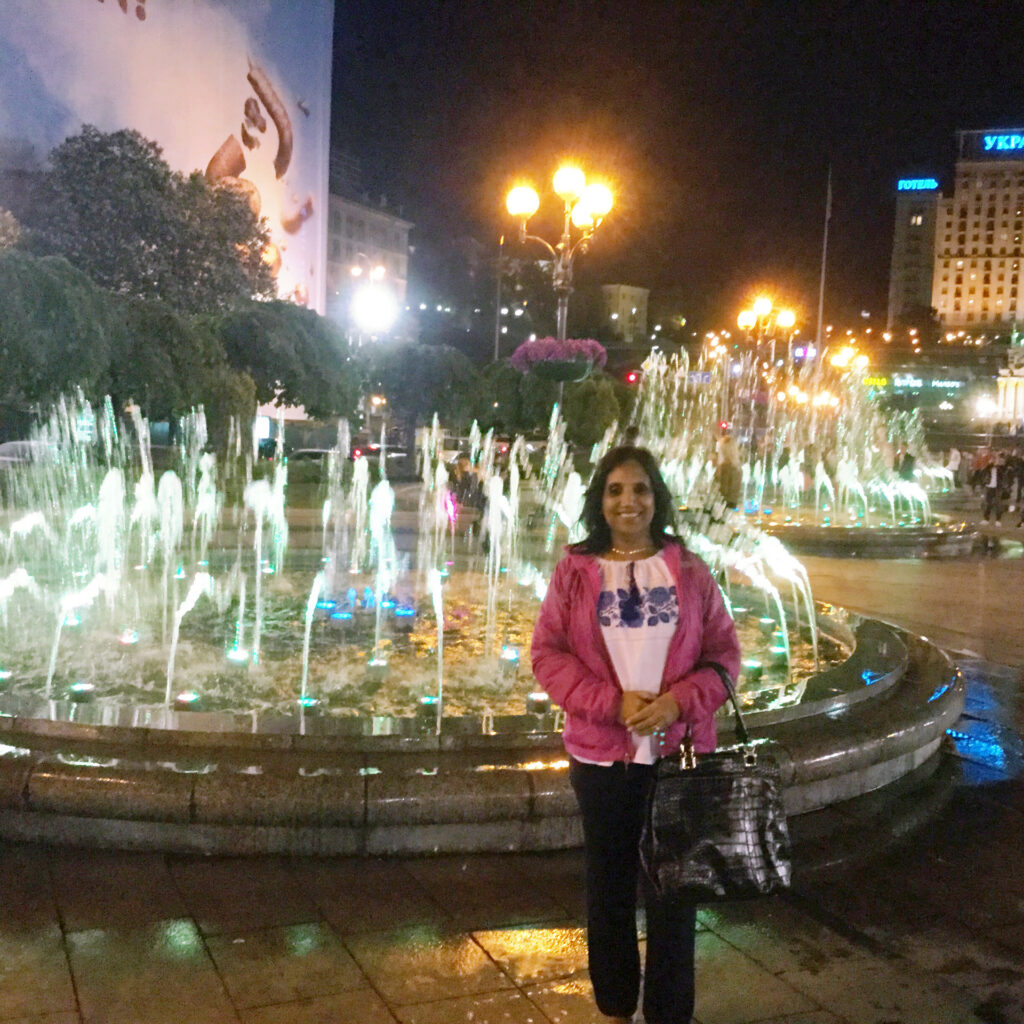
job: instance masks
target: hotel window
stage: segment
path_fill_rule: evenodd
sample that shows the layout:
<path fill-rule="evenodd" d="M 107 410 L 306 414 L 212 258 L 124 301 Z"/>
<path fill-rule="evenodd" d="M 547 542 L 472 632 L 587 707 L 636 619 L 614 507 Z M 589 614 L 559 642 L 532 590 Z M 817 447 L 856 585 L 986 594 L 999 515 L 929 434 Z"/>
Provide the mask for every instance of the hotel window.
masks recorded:
<path fill-rule="evenodd" d="M 915 214 L 910 217 L 910 222 L 912 226 L 920 226 L 923 222 L 923 218 L 921 214 Z"/>

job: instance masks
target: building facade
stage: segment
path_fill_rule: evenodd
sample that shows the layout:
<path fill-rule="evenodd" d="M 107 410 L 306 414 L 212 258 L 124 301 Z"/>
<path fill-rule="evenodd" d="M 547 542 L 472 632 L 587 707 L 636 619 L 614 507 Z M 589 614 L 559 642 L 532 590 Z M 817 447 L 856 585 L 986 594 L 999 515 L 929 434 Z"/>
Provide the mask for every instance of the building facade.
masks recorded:
<path fill-rule="evenodd" d="M 936 214 L 941 197 L 938 180 L 932 178 L 902 178 L 897 183 L 896 211 L 887 312 L 887 325 L 890 330 L 901 316 L 932 305 L 935 241 Z"/>
<path fill-rule="evenodd" d="M 647 333 L 648 307 L 649 289 L 621 284 L 602 285 L 602 292 L 606 315 L 612 323 L 613 332 L 621 338 L 624 345 L 633 345 L 645 341 Z"/>
<path fill-rule="evenodd" d="M 1022 296 L 1022 240 L 1024 236 L 1024 128 L 1009 130 L 960 131 L 957 135 L 957 157 L 953 195 L 938 201 L 936 221 L 931 305 L 938 311 L 939 320 L 946 328 L 1014 330 L 1024 315 Z"/>
<path fill-rule="evenodd" d="M 391 290 L 400 304 L 404 305 L 408 281 L 409 233 L 414 225 L 388 209 L 383 200 L 379 207 L 334 194 L 329 196 L 327 282 L 327 315 L 342 325 L 347 325 L 352 297 L 360 284 L 370 279 Z"/>

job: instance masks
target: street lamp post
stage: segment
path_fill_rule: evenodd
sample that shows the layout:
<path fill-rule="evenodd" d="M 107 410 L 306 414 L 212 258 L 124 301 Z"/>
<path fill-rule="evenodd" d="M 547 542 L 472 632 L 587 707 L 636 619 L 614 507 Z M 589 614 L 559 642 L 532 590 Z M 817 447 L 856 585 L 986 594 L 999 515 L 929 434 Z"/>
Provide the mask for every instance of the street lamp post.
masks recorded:
<path fill-rule="evenodd" d="M 567 317 L 569 296 L 572 292 L 573 263 L 576 256 L 586 251 L 594 232 L 613 205 L 612 193 L 606 186 L 593 183 L 587 184 L 584 172 L 575 166 L 565 165 L 556 170 L 553 180 L 554 192 L 563 201 L 564 211 L 563 229 L 559 241 L 553 245 L 542 238 L 527 232 L 527 223 L 540 206 L 539 194 L 531 187 L 524 185 L 513 188 L 506 197 L 506 207 L 510 215 L 520 220 L 519 241 L 538 241 L 552 257 L 552 282 L 557 298 L 557 338 L 564 341 L 567 336 Z M 574 228 L 578 234 L 574 241 Z"/>

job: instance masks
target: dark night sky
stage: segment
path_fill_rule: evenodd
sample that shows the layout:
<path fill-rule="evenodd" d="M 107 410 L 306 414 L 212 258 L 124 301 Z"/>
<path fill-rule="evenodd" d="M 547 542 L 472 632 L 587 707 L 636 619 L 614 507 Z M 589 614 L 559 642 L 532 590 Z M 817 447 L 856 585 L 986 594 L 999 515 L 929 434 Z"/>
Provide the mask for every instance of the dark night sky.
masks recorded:
<path fill-rule="evenodd" d="M 509 227 L 502 197 L 517 175 L 530 176 L 543 194 L 560 157 L 570 155 L 612 179 L 618 202 L 578 270 L 588 278 L 679 290 L 693 322 L 721 326 L 762 283 L 813 321 L 816 307 L 827 167 L 834 168 L 826 308 L 828 318 L 849 324 L 863 308 L 884 320 L 896 177 L 929 173 L 949 185 L 955 129 L 1024 125 L 1024 4 L 1016 0 L 922 0 L 918 2 L 781 2 L 540 2 L 336 0 L 333 140 L 360 158 L 368 190 L 401 204 L 423 239 L 467 232 L 490 244 Z"/>

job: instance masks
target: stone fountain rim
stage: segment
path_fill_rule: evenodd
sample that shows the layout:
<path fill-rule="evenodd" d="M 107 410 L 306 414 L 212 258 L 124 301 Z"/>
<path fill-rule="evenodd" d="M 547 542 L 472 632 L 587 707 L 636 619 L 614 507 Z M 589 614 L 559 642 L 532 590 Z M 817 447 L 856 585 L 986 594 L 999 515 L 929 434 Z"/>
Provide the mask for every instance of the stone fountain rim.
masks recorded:
<path fill-rule="evenodd" d="M 561 749 L 561 733 L 552 728 L 552 713 L 495 717 L 495 726 L 509 726 L 509 731 L 484 731 L 482 715 L 453 716 L 443 719 L 441 735 L 409 730 L 416 721 L 415 717 L 359 716 L 311 721 L 312 725 L 341 724 L 377 717 L 385 720 L 386 730 L 375 733 L 332 731 L 298 732 L 296 716 L 275 715 L 264 718 L 262 730 L 236 728 L 206 729 L 168 728 L 155 725 L 117 725 L 18 715 L 5 712 L 0 701 L 0 740 L 12 747 L 73 744 L 79 749 L 130 748 L 140 758 L 197 753 L 205 756 L 228 750 L 235 756 L 265 753 L 354 756 L 391 750 L 408 752 L 513 750 L 540 751 Z M 906 665 L 905 649 L 873 684 L 826 692 L 817 698 L 783 709 L 743 712 L 751 730 L 847 710 L 864 701 L 878 698 L 897 683 Z M 808 685 L 836 673 L 858 671 L 862 655 L 855 633 L 876 620 L 845 611 L 853 625 L 826 610 L 835 606 L 821 604 L 817 616 L 820 630 L 848 646 L 851 655 L 841 664 L 809 678 Z M 253 716 L 231 712 L 167 712 L 188 724 L 216 721 L 225 726 L 244 720 L 253 723 Z M 56 702 L 72 712 L 76 707 L 70 701 Z M 721 726 L 729 729 L 724 711 Z"/>

